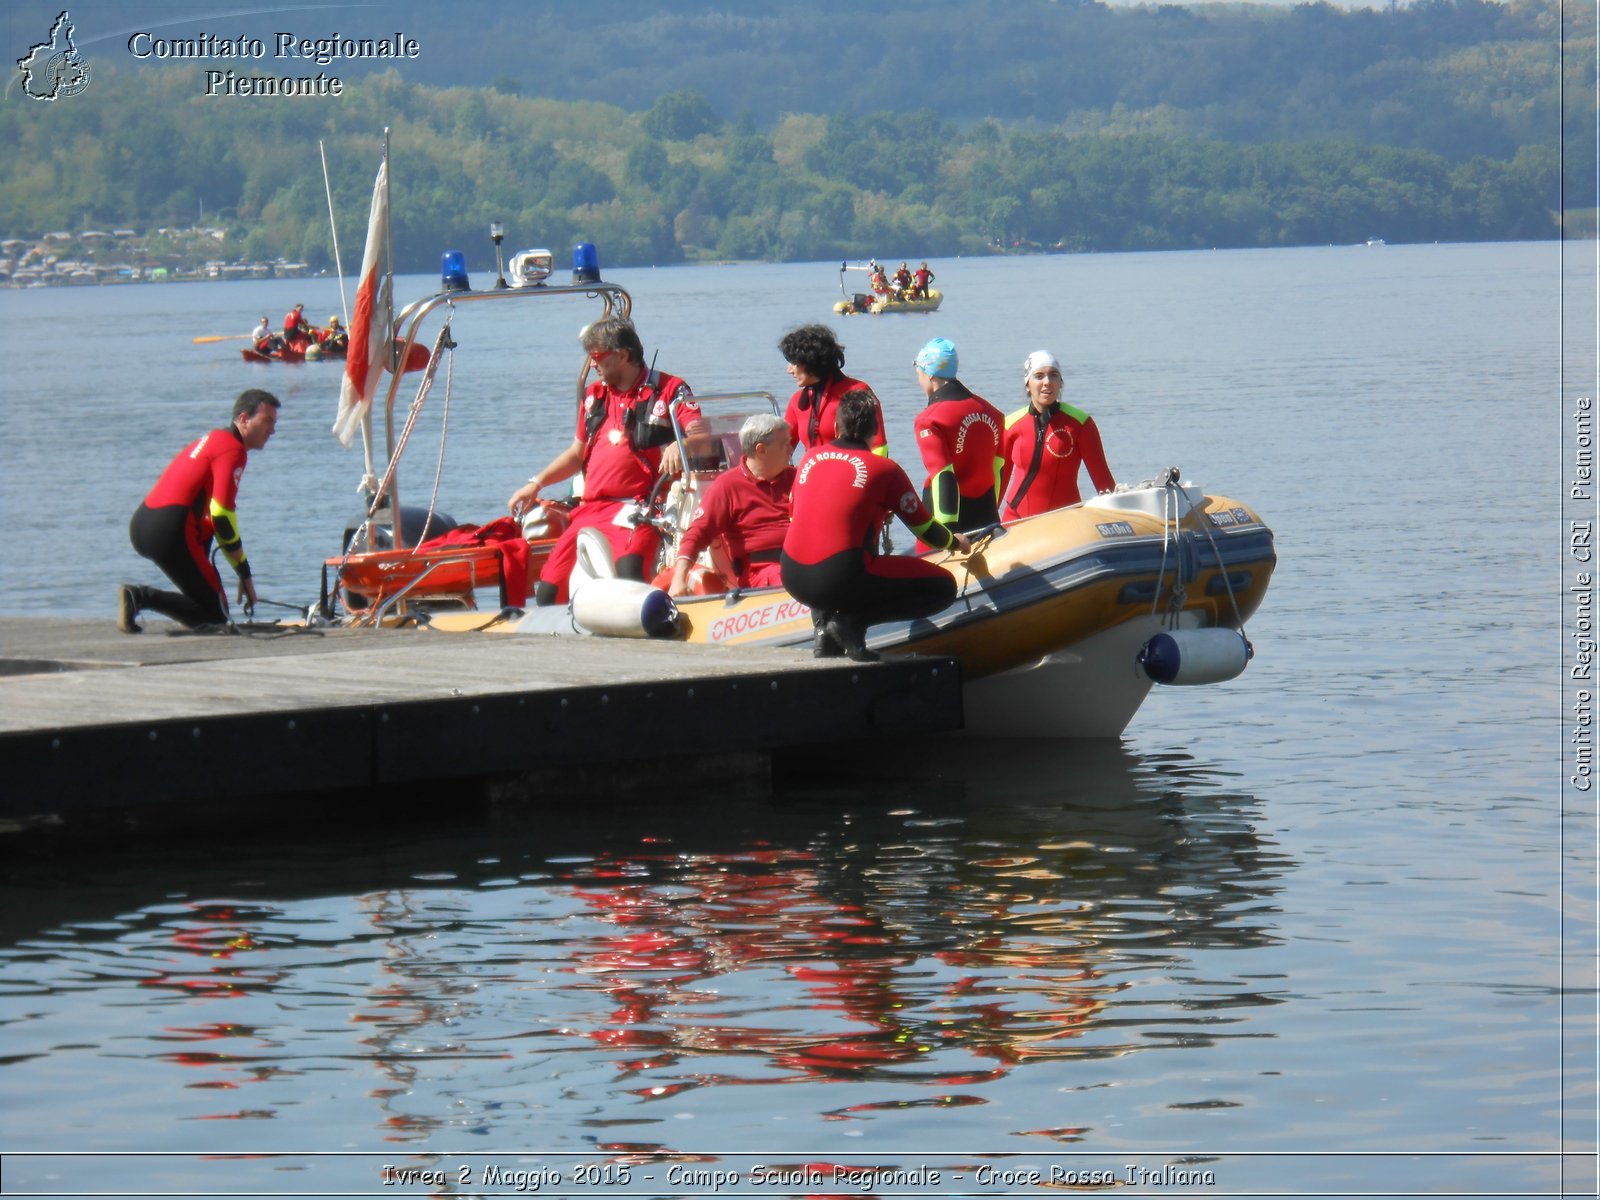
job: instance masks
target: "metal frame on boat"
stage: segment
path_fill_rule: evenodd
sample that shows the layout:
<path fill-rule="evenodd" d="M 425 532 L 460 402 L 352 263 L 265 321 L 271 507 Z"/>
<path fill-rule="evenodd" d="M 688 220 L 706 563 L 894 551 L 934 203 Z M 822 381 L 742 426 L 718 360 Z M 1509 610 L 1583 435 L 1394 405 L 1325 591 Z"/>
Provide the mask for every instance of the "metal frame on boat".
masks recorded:
<path fill-rule="evenodd" d="M 353 623 L 378 623 L 390 616 L 415 616 L 433 605 L 475 608 L 477 590 L 499 586 L 502 606 L 507 598 L 503 556 L 492 546 L 428 545 L 424 536 L 410 537 L 408 525 L 441 535 L 454 527 L 453 522 L 436 522 L 433 507 L 409 512 L 401 503 L 399 465 L 417 417 L 430 391 L 445 352 L 452 348 L 449 320 L 436 337 L 405 424 L 396 429 L 396 404 L 404 372 L 390 372 L 383 390 L 385 473 L 368 488 L 365 519 L 346 535 L 344 553 L 325 560 L 320 610 L 324 619 L 331 619 L 340 596 Z M 395 318 L 395 362 L 408 364 L 420 358 L 418 336 L 426 319 L 443 307 L 577 296 L 602 302 L 598 318 L 631 315 L 632 298 L 623 287 L 599 279 L 552 286 L 541 280 L 524 286 L 487 290 L 447 289 L 411 303 Z M 556 539 L 559 527 L 550 536 L 529 538 L 529 585 Z M 586 358 L 576 382 L 576 397 L 580 401 L 591 367 Z M 557 506 L 548 504 L 555 527 L 562 524 Z"/>

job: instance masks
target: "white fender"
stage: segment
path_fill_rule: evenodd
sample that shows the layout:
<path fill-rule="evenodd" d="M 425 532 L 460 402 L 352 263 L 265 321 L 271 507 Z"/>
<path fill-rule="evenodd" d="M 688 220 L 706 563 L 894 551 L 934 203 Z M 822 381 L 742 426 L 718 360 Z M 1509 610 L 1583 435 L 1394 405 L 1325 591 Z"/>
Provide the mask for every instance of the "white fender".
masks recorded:
<path fill-rule="evenodd" d="M 1254 651 L 1241 631 L 1215 627 L 1196 629 L 1177 629 L 1158 634 L 1145 643 L 1136 660 L 1154 682 L 1172 685 L 1190 685 L 1223 682 L 1241 674 Z"/>
<path fill-rule="evenodd" d="M 673 637 L 677 631 L 677 607 L 667 592 L 640 581 L 607 578 L 592 580 L 572 596 L 572 617 L 579 626 L 596 635 L 624 637 Z"/>
<path fill-rule="evenodd" d="M 600 579 L 611 579 L 615 577 L 615 568 L 609 541 L 603 533 L 593 528 L 583 528 L 577 535 L 575 541 L 575 562 L 569 578 L 569 596 L 574 597 L 592 581 Z"/>

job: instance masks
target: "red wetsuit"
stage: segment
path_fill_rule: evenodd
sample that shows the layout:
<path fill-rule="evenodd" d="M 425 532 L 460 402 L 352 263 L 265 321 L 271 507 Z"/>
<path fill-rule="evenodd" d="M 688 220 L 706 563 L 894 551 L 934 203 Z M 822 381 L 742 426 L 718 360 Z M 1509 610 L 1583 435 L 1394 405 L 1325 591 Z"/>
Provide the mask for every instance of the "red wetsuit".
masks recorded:
<path fill-rule="evenodd" d="M 797 470 L 789 466 L 769 481 L 758 478 L 742 459 L 737 465 L 720 475 L 702 497 L 678 551 L 680 557 L 694 558 L 709 544 L 720 536 L 738 572 L 737 585 L 744 588 L 780 585 L 779 554 L 790 525 L 791 494 Z"/>
<path fill-rule="evenodd" d="M 648 499 L 660 467 L 662 448 L 673 440 L 671 413 L 674 409 L 684 424 L 700 414 L 683 379 L 654 370 L 641 372 L 638 382 L 629 392 L 617 393 L 602 382 L 591 383 L 584 396 L 576 434 L 583 443 L 584 496 L 541 570 L 538 603 L 561 603 L 567 599 L 567 585 L 576 557 L 576 537 L 583 528 L 598 528 L 609 541 L 619 576 L 644 580 L 659 546 L 659 534 L 650 526 L 617 525 L 616 518 L 635 502 Z"/>
<path fill-rule="evenodd" d="M 887 456 L 887 443 L 881 405 L 867 383 L 836 373 L 821 384 L 802 387 L 791 396 L 785 414 L 793 442 L 801 448 L 802 455 L 812 448 L 829 443 L 836 437 L 836 410 L 841 399 L 850 392 L 861 389 L 872 395 L 878 415 L 878 427 L 871 442 L 873 453 Z"/>
<path fill-rule="evenodd" d="M 1116 484 L 1106 461 L 1099 432 L 1092 418 L 1081 410 L 1057 402 L 1045 413 L 1038 413 L 1031 404 L 1007 416 L 1003 452 L 1007 469 L 1000 515 L 1007 522 L 1080 502 L 1078 479 L 1080 467 L 1086 468 L 1097 491 L 1110 491 Z"/>
<path fill-rule="evenodd" d="M 994 406 L 971 392 L 956 379 L 942 383 L 913 422 L 918 445 L 929 474 L 922 497 L 937 521 L 962 533 L 998 522 L 998 499 L 1003 463 L 1002 450 L 1005 417 Z"/>
<path fill-rule="evenodd" d="M 918 298 L 927 298 L 929 286 L 934 277 L 932 272 L 925 268 L 919 268 L 914 274 L 913 295 Z"/>
<path fill-rule="evenodd" d="M 896 515 L 919 537 L 941 547 L 954 543 L 950 531 L 936 523 L 902 468 L 858 442 L 839 440 L 808 452 L 798 468 L 793 491 L 793 518 L 782 548 L 782 582 L 791 594 L 817 611 L 852 613 L 866 624 L 928 615 L 950 604 L 957 592 L 954 577 L 945 569 L 917 557 L 874 553 L 879 528 L 888 514 Z"/>
<path fill-rule="evenodd" d="M 238 487 L 249 455 L 235 427 L 212 430 L 184 448 L 165 469 L 130 521 L 130 540 L 139 554 L 154 561 L 182 591 L 182 595 L 141 588 L 140 607 L 160 612 L 189 625 L 222 623 L 226 620 L 225 595 L 219 576 L 210 559 L 210 547 L 214 538 L 242 579 L 250 574 L 242 545 L 236 513 Z"/>

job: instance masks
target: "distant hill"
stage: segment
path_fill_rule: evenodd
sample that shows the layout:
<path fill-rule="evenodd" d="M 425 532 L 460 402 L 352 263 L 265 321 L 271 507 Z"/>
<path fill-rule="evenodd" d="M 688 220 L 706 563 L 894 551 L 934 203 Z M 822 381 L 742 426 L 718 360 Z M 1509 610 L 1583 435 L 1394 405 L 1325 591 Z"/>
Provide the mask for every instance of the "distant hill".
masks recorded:
<path fill-rule="evenodd" d="M 440 87 L 485 86 L 529 97 L 595 101 L 642 113 L 668 91 L 696 90 L 723 119 L 770 130 L 784 115 L 930 110 L 946 121 L 968 124 L 988 118 L 1075 129 L 1157 129 L 1242 143 L 1332 136 L 1434 152 L 1455 163 L 1482 154 L 1504 159 L 1526 144 L 1557 145 L 1560 138 L 1559 0 L 1421 0 L 1396 7 L 1341 9 L 1325 4 L 1108 6 L 1088 0 L 790 0 L 610 0 L 592 5 L 563 0 L 388 0 L 380 6 L 254 5 L 227 15 L 200 1 L 129 7 L 121 0 L 83 0 L 70 6 L 84 52 L 131 66 L 125 38 L 139 29 L 165 39 L 253 36 L 272 46 L 273 35 L 382 37 L 398 31 L 418 41 L 420 55 L 402 66 L 406 81 Z M 1571 84 L 1593 86 L 1593 12 L 1568 15 L 1590 27 L 1572 32 Z M 392 62 L 336 64 L 347 79 L 392 66 Z M 5 18 L 18 40 L 42 35 L 21 29 L 17 4 Z M 280 71 L 285 62 L 255 64 Z"/>
<path fill-rule="evenodd" d="M 717 258 L 820 259 L 857 256 L 1258 245 L 1556 236 L 1564 187 L 1567 210 L 1594 208 L 1594 14 L 1571 14 L 1562 57 L 1559 0 L 1427 0 L 1391 11 L 1235 6 L 1114 8 L 1076 0 L 750 0 L 734 7 L 695 0 L 418 4 L 259 7 L 220 17 L 198 2 L 142 10 L 87 0 L 70 10 L 89 82 L 78 94 L 41 104 L 10 90 L 0 108 L 0 142 L 13 152 L 0 179 L 0 235 L 37 238 L 47 231 L 221 227 L 215 258 L 332 264 L 317 144 L 326 143 L 345 246 L 363 228 L 381 129 L 395 129 L 396 250 L 406 269 L 431 269 L 443 244 L 478 245 L 489 220 L 504 220 L 522 245 L 601 240 L 615 265 Z M 338 79 L 339 96 L 207 96 L 205 70 Z M 315 43 L 344 37 L 415 41 L 414 59 L 275 58 L 278 33 Z M 11 4 L 3 10 L 8 39 L 23 49 L 47 36 L 58 10 Z M 262 57 L 195 59 L 180 52 L 261 43 Z"/>

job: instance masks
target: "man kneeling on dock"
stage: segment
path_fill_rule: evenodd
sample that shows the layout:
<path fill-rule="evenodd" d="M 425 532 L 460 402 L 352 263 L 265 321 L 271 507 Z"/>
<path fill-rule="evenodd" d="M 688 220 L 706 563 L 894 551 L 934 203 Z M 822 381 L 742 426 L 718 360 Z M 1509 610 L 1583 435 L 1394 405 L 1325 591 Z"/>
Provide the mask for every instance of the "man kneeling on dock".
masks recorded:
<path fill-rule="evenodd" d="M 234 403 L 232 423 L 225 429 L 214 429 L 184 448 L 170 463 L 130 520 L 129 534 L 135 551 L 156 563 L 180 590 L 180 594 L 138 585 L 118 586 L 118 628 L 125 633 L 141 633 L 138 616 L 144 609 L 160 613 L 191 627 L 228 624 L 227 594 L 209 555 L 213 538 L 239 577 L 238 599 L 250 612 L 258 600 L 240 535 L 236 512 L 238 488 L 251 450 L 261 450 L 274 433 L 280 401 L 266 390 L 248 389 Z"/>

